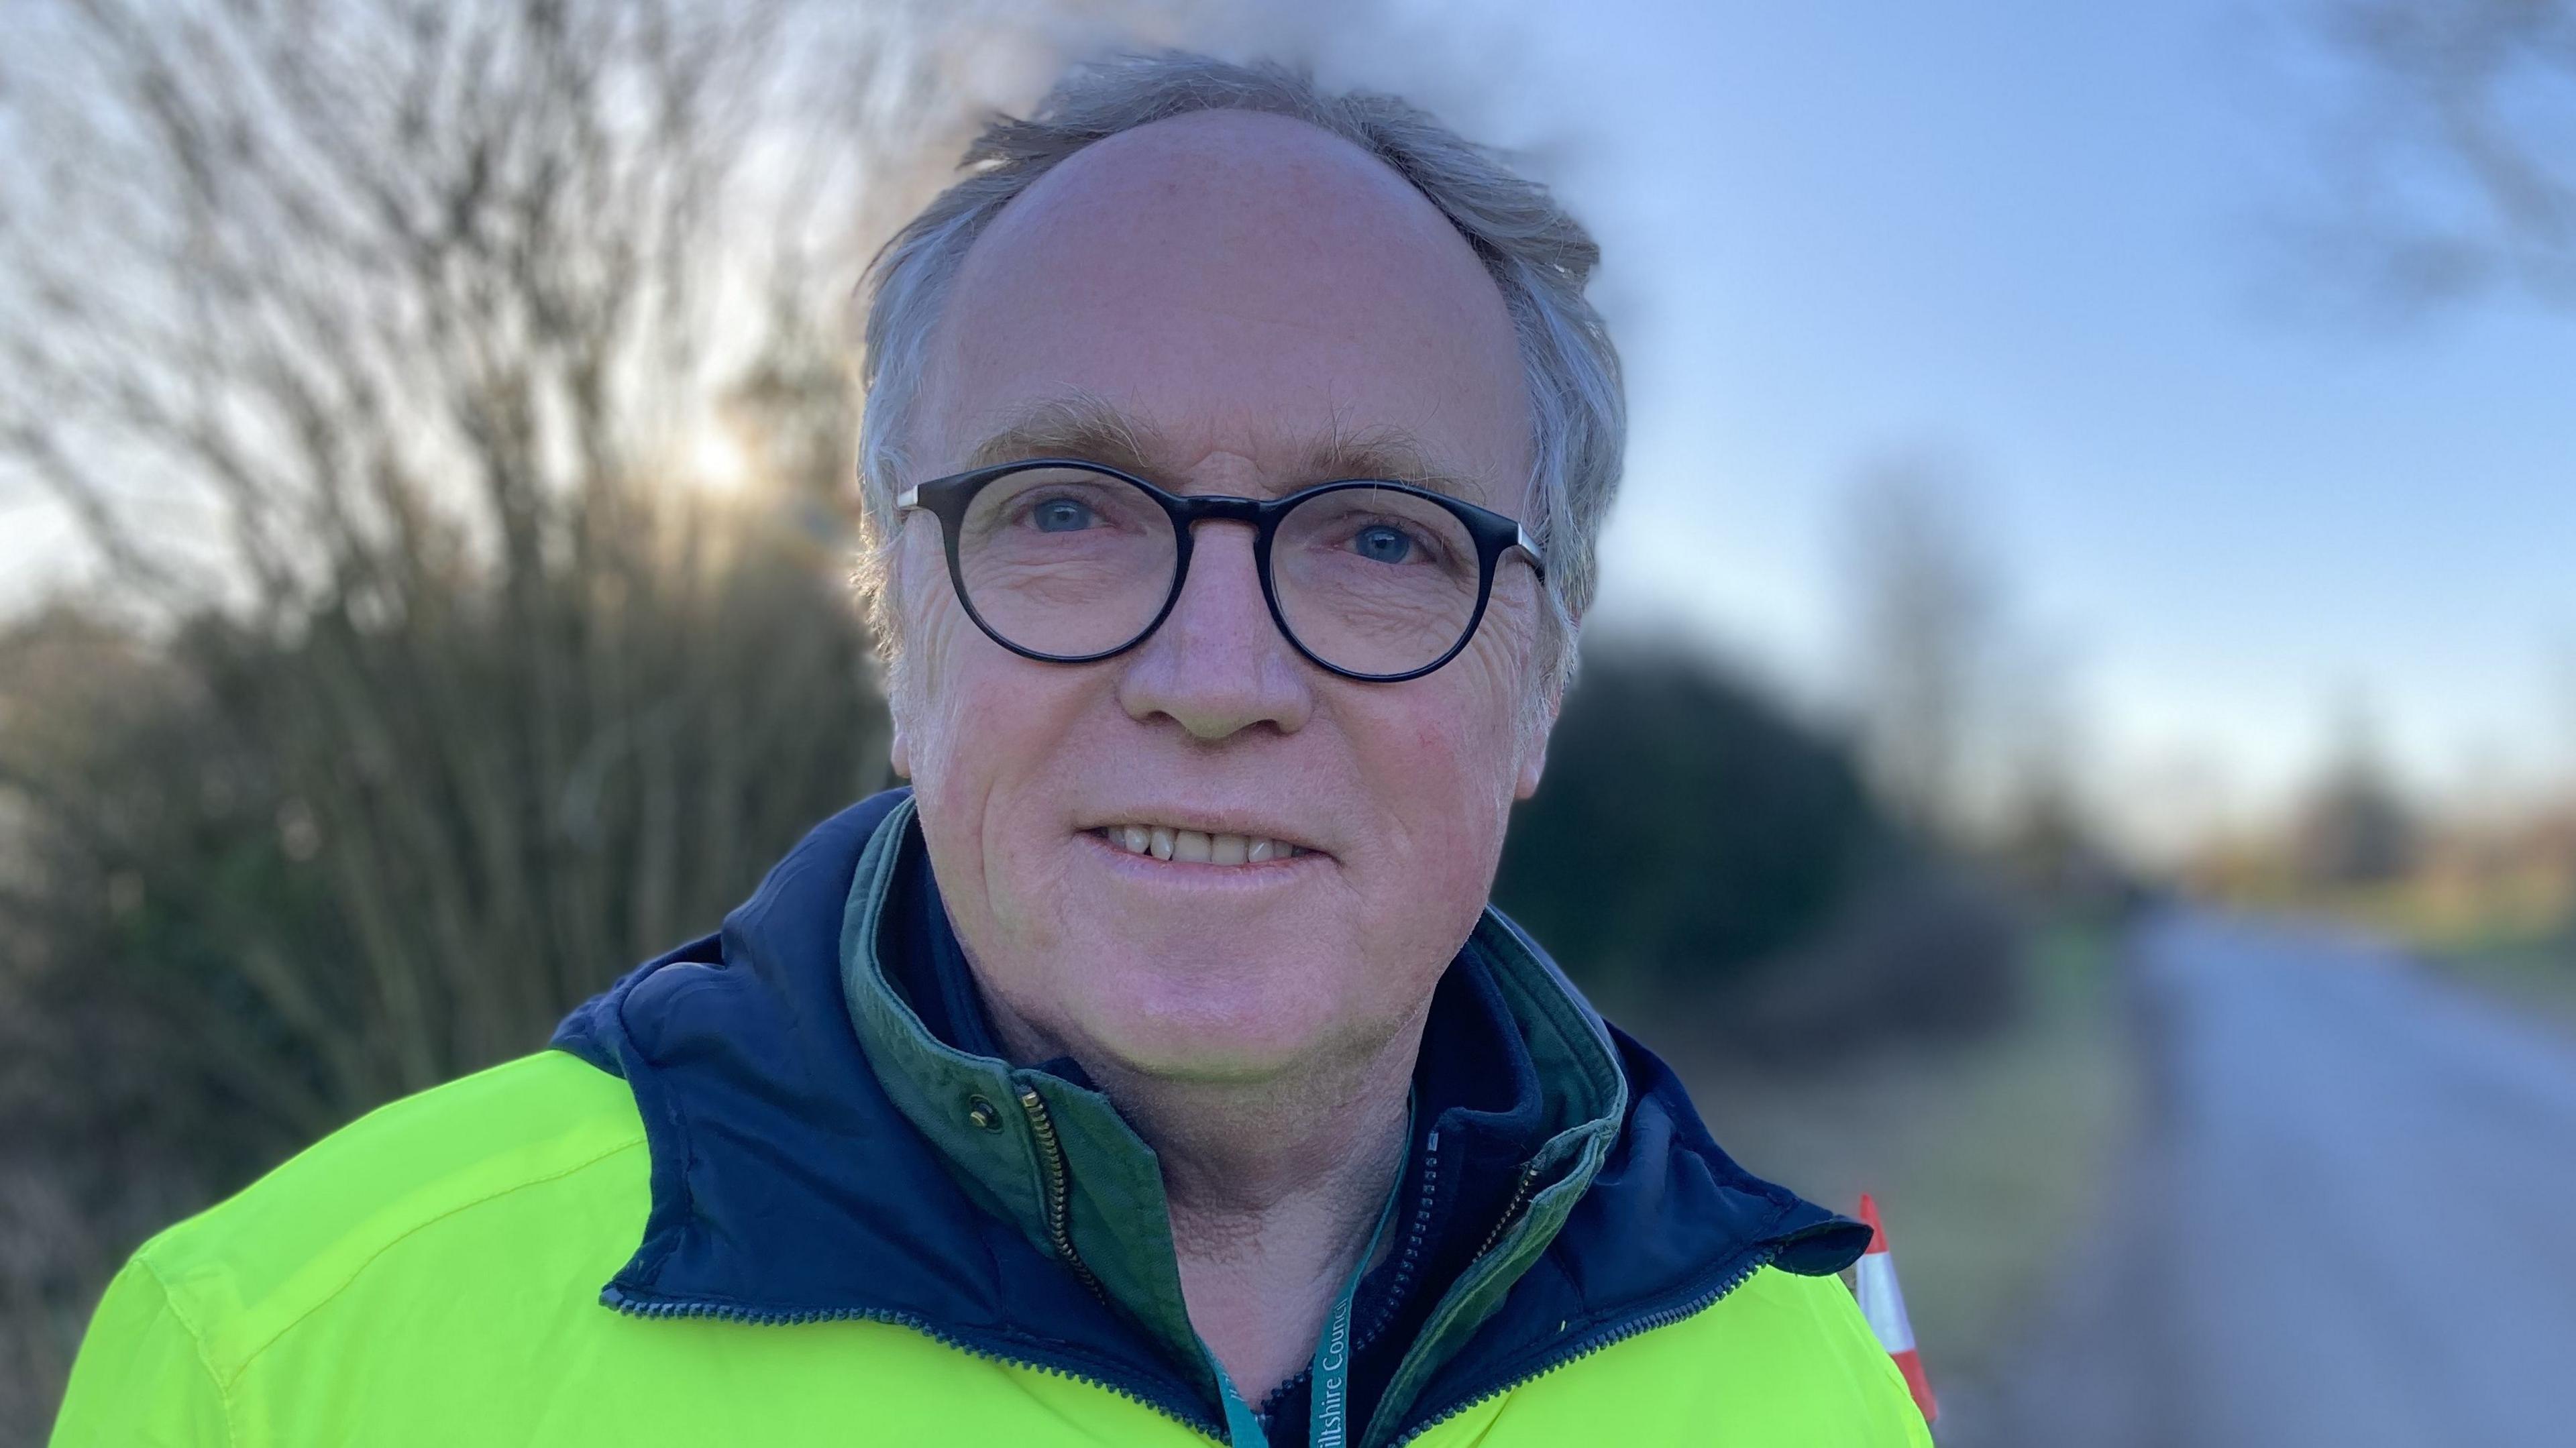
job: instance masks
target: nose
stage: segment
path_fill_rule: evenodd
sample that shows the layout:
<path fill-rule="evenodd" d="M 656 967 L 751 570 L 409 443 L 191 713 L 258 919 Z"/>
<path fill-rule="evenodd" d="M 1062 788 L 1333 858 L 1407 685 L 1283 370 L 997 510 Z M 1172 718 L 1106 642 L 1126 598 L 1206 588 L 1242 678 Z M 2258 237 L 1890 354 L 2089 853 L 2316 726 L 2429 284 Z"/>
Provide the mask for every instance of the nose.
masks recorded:
<path fill-rule="evenodd" d="M 1265 724 L 1283 734 L 1302 728 L 1315 704 L 1309 669 L 1278 630 L 1259 585 L 1249 525 L 1210 520 L 1197 525 L 1184 589 L 1161 626 L 1128 657 L 1118 688 L 1121 704 L 1139 721 L 1168 717 L 1197 739 L 1213 742 Z"/>

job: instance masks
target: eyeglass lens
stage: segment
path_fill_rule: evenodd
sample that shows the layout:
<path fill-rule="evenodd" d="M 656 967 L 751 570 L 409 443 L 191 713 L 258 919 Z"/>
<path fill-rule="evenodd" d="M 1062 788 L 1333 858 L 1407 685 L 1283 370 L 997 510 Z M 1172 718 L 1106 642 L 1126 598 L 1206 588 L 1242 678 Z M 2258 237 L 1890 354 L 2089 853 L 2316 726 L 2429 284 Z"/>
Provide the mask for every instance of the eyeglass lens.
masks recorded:
<path fill-rule="evenodd" d="M 1170 594 L 1180 547 L 1170 516 L 1156 500 L 1122 478 L 1070 468 L 1042 468 L 1004 475 L 977 492 L 959 528 L 957 559 L 960 589 L 987 626 L 1019 648 L 1067 659 L 1105 653 L 1133 641 L 1151 625 Z M 1351 487 L 1314 493 L 1280 518 L 1271 549 L 1272 585 L 1281 617 L 1298 644 L 1335 668 L 1369 676 L 1403 673 L 1438 661 L 1463 637 L 1475 613 L 1481 566 L 1476 541 L 1458 517 L 1431 501 L 1385 488 Z"/>

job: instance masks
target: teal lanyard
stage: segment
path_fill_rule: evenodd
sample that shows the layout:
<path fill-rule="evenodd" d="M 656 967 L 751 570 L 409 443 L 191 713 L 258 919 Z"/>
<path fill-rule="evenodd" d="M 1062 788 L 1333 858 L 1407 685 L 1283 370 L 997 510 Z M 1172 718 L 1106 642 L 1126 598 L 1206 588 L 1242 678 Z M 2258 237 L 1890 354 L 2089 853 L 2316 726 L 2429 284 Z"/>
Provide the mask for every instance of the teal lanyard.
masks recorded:
<path fill-rule="evenodd" d="M 1346 1448 L 1348 1437 L 1348 1397 L 1351 1351 L 1350 1331 L 1356 1293 L 1395 1216 L 1404 1176 L 1401 1166 L 1368 1244 L 1327 1316 L 1311 1363 L 1309 1448 Z M 1230 1448 L 1267 1448 L 1267 1438 L 1255 1413 L 1211 1354 L 1224 1401 Z M 1405 1140 L 1408 1160 L 1411 1147 L 1412 1107 L 1409 1099 Z"/>

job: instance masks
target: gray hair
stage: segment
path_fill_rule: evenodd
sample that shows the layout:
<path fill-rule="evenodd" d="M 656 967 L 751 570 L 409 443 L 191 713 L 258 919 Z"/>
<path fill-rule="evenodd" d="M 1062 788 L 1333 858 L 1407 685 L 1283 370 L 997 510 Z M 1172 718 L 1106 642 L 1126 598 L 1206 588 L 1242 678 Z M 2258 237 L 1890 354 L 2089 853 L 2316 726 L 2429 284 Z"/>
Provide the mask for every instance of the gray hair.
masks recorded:
<path fill-rule="evenodd" d="M 905 483 L 907 426 L 944 299 L 971 245 L 999 212 L 1054 167 L 1092 143 L 1163 119 L 1204 111 L 1235 110 L 1290 116 L 1357 145 L 1396 171 L 1442 211 L 1469 243 L 1500 289 L 1517 334 L 1534 422 L 1532 488 L 1539 514 L 1525 522 L 1546 561 L 1548 601 L 1536 700 L 1552 699 L 1571 675 L 1575 627 L 1595 593 L 1597 533 L 1621 475 L 1626 408 L 1619 361 L 1602 319 L 1583 294 L 1599 259 L 1599 246 L 1547 191 L 1399 97 L 1378 93 L 1324 94 L 1308 75 L 1271 63 L 1241 64 L 1175 51 L 1118 57 L 1072 69 L 1028 118 L 997 117 L 971 145 L 960 164 L 965 174 L 883 246 L 866 273 L 860 473 L 863 488 L 857 584 L 897 690 L 902 672 L 901 642 L 886 602 L 898 525 L 894 499 Z"/>

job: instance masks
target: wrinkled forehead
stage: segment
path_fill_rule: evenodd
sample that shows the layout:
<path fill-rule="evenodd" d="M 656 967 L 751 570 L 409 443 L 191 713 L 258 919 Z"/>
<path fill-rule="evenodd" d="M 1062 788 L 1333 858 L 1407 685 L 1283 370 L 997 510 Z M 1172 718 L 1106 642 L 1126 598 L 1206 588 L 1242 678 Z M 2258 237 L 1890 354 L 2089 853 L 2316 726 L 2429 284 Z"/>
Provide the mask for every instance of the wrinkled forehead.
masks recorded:
<path fill-rule="evenodd" d="M 1519 513 L 1530 468 L 1531 415 L 1513 327 L 1499 290 L 1464 238 L 1425 197 L 1366 151 L 1297 120 L 1221 111 L 1166 120 L 1101 141 L 1066 161 L 1008 205 L 968 252 L 934 337 L 912 451 L 925 476 L 992 460 L 1075 400 L 1095 431 L 1104 414 L 1138 451 L 1118 461 L 1165 474 L 1172 484 L 1285 489 L 1358 458 L 1395 459 L 1490 506 Z"/>

